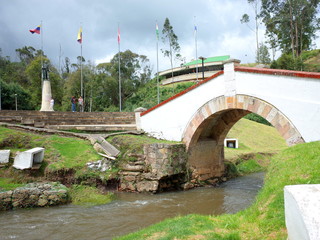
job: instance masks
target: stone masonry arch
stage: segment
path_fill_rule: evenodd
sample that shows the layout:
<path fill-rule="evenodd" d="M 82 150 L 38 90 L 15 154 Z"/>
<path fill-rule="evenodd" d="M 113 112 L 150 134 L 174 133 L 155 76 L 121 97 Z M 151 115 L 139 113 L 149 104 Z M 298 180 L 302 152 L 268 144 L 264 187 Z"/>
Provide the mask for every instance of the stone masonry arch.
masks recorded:
<path fill-rule="evenodd" d="M 288 118 L 278 109 L 267 102 L 252 96 L 238 94 L 238 95 L 228 97 L 222 96 L 213 99 L 204 104 L 193 116 L 185 128 L 182 139 L 188 150 L 190 167 L 193 171 L 193 178 L 200 180 L 207 180 L 216 177 L 222 176 L 224 169 L 224 140 L 227 134 L 234 124 L 244 116 L 252 112 L 262 116 L 272 124 L 286 141 L 289 146 L 295 144 L 304 142 L 302 136 Z"/>

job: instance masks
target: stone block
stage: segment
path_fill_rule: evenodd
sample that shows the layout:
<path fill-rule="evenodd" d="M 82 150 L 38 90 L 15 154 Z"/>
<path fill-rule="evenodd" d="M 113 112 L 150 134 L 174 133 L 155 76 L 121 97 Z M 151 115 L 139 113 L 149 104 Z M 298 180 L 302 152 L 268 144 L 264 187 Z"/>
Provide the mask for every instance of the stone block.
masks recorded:
<path fill-rule="evenodd" d="M 38 147 L 20 153 L 15 157 L 13 167 L 23 170 L 24 169 L 28 169 L 32 168 L 34 164 L 38 164 L 42 162 L 44 157 L 44 148 Z"/>
<path fill-rule="evenodd" d="M 320 239 L 320 184 L 311 184 L 309 185 L 293 185 L 285 186 L 284 190 L 285 212 L 285 220 L 288 233 L 288 240 L 301 240 L 305 239 L 312 240 L 316 240 Z"/>
<path fill-rule="evenodd" d="M 159 182 L 157 181 L 144 181 L 137 183 L 137 191 L 140 192 L 156 192 L 158 190 Z"/>
<path fill-rule="evenodd" d="M 10 150 L 0 150 L 0 164 L 5 164 L 9 162 Z"/>

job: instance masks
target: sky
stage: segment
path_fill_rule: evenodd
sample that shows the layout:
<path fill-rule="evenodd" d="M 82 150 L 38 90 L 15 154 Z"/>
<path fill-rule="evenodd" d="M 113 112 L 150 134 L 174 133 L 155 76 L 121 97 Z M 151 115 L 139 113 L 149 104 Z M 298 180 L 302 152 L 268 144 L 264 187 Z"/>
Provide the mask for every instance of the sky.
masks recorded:
<path fill-rule="evenodd" d="M 118 51 L 117 31 L 119 25 L 121 38 L 120 45 L 120 51 L 129 50 L 140 55 L 146 55 L 150 61 L 151 67 L 155 73 L 157 66 L 157 44 L 155 26 L 157 21 L 159 27 L 160 39 L 158 43 L 159 65 L 159 72 L 170 68 L 170 60 L 162 54 L 161 49 L 168 48 L 161 40 L 161 33 L 165 19 L 169 19 L 175 33 L 178 37 L 178 42 L 181 48 L 181 54 L 187 62 L 195 59 L 197 50 L 197 56 L 209 57 L 227 55 L 244 63 L 255 61 L 255 49 L 256 45 L 255 34 L 247 25 L 239 23 L 242 16 L 246 12 L 253 20 L 254 12 L 252 6 L 245 0 L 165 0 L 158 1 L 152 0 L 123 0 L 119 1 L 111 0 L 0 0 L 1 4 L 0 11 L 0 47 L 2 51 L 2 56 L 10 56 L 11 61 L 20 61 L 14 50 L 26 46 L 32 46 L 37 49 L 41 49 L 41 35 L 31 34 L 28 30 L 36 28 L 42 21 L 42 38 L 44 52 L 56 67 L 63 64 L 62 58 L 68 57 L 74 64 L 81 51 L 80 45 L 77 41 L 77 35 L 81 25 L 83 29 L 83 35 L 82 54 L 84 58 L 96 64 L 109 61 Z M 263 40 L 264 30 L 260 25 L 259 38 Z M 194 29 L 195 24 L 197 28 L 197 44 L 195 44 Z M 174 62 L 175 67 L 179 66 L 181 62 Z"/>

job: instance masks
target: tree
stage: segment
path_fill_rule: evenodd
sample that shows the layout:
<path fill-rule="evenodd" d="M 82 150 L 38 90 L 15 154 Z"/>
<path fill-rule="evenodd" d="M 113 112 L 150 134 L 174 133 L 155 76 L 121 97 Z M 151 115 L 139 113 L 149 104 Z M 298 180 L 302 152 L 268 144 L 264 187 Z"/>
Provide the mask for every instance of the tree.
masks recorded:
<path fill-rule="evenodd" d="M 254 33 L 255 31 L 256 39 L 256 57 L 257 61 L 255 62 L 259 63 L 260 61 L 258 51 L 259 53 L 259 23 L 260 16 L 258 12 L 261 4 L 260 5 L 260 0 L 247 0 L 249 4 L 250 4 L 253 6 L 255 14 L 255 29 L 252 28 L 248 23 L 250 22 L 250 18 L 248 14 L 244 14 L 241 19 L 240 22 L 242 23 L 246 23 L 250 30 L 251 29 Z"/>
<path fill-rule="evenodd" d="M 164 23 L 162 33 L 163 35 L 162 40 L 166 45 L 167 41 L 169 45 L 169 50 L 163 49 L 161 49 L 165 57 L 169 57 L 172 71 L 172 79 L 173 77 L 173 57 L 176 61 L 177 60 L 181 59 L 180 50 L 180 46 L 178 42 L 178 38 L 176 34 L 175 34 L 168 18 L 166 18 Z"/>
<path fill-rule="evenodd" d="M 294 58 L 300 56 L 301 52 L 310 48 L 312 41 L 315 37 L 315 32 L 319 27 L 319 19 L 317 15 L 318 11 L 317 8 L 319 4 L 319 0 L 261 0 L 262 2 L 261 10 L 260 14 L 266 27 L 266 33 L 268 37 L 277 40 L 279 48 L 285 53 L 291 53 Z"/>
<path fill-rule="evenodd" d="M 1 90 L 1 109 L 11 110 L 15 110 L 15 99 L 17 99 L 17 106 L 18 110 L 29 110 L 33 109 L 33 107 L 30 101 L 31 97 L 27 91 L 19 85 L 15 83 L 10 83 L 8 84 L 0 80 Z"/>
<path fill-rule="evenodd" d="M 259 63 L 266 64 L 270 64 L 271 61 L 269 52 L 267 46 L 262 43 L 260 43 L 260 45 L 258 49 L 257 56 L 257 57 L 256 61 Z"/>
<path fill-rule="evenodd" d="M 122 90 L 121 95 L 124 100 L 135 92 L 139 87 L 143 85 L 150 80 L 151 75 L 151 71 L 148 58 L 146 56 L 137 54 L 130 51 L 131 50 L 126 50 L 125 52 L 121 52 L 116 54 L 111 60 L 110 65 L 107 65 L 107 70 L 114 79 L 119 79 L 119 70 L 118 66 L 119 60 L 119 55 L 121 60 L 120 65 L 121 82 Z"/>

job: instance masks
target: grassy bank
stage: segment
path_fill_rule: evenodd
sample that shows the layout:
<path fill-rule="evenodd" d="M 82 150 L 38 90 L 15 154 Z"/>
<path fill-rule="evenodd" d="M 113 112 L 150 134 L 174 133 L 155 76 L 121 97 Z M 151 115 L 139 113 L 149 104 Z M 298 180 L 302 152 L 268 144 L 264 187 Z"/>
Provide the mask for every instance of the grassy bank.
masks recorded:
<path fill-rule="evenodd" d="M 15 156 L 18 151 L 24 151 L 36 147 L 41 147 L 45 148 L 44 160 L 40 169 L 36 171 L 24 170 L 25 171 L 18 170 L 12 167 L 13 159 L 10 159 L 10 165 L 0 169 L 0 190 L 11 190 L 17 187 L 20 187 L 30 182 L 38 182 L 50 180 L 57 175 L 64 173 L 73 172 L 74 176 L 66 176 L 72 178 L 78 178 L 84 182 L 89 177 L 95 177 L 100 174 L 96 174 L 86 168 L 86 163 L 101 159 L 92 146 L 89 141 L 76 138 L 53 135 L 36 134 L 27 132 L 0 127 L 0 149 L 11 149 L 11 157 Z M 110 202 L 112 195 L 108 194 L 101 194 L 97 188 L 85 186 L 77 185 L 72 187 L 70 192 L 75 204 L 83 205 L 104 204 Z M 105 172 L 104 176 L 108 175 Z M 64 176 L 59 177 L 64 178 Z"/>
<path fill-rule="evenodd" d="M 91 161 L 95 161 L 100 158 L 98 154 L 94 150 L 89 142 L 81 139 L 69 137 L 65 137 L 54 135 L 35 134 L 18 130 L 9 129 L 4 127 L 0 127 L 0 149 L 10 149 L 13 157 L 17 151 L 24 151 L 36 147 L 41 147 L 45 148 L 45 152 L 44 161 L 46 162 L 48 170 L 56 170 L 72 168 L 75 169 L 80 169 L 84 167 L 87 162 Z"/>
<path fill-rule="evenodd" d="M 265 153 L 276 153 L 286 148 L 287 148 L 286 142 L 280 135 L 274 127 L 269 126 L 255 122 L 246 119 L 242 119 L 237 122 L 229 132 L 227 136 L 229 138 L 237 138 L 239 142 L 239 149 L 225 148 L 225 159 L 233 161 L 235 160 L 249 154 Z"/>
<path fill-rule="evenodd" d="M 101 194 L 101 193 L 97 188 L 88 186 L 80 185 L 73 185 L 70 189 L 70 194 L 72 201 L 73 204 L 78 205 L 86 206 L 88 207 L 96 205 L 101 205 L 106 204 L 112 201 L 114 195 L 111 193 Z"/>
<path fill-rule="evenodd" d="M 243 239 L 286 239 L 287 235 L 285 226 L 283 189 L 285 185 L 304 184 L 320 184 L 320 142 L 314 142 L 312 143 L 302 144 L 283 150 L 279 154 L 274 155 L 268 168 L 264 186 L 256 198 L 255 202 L 251 207 L 236 214 L 231 215 L 227 214 L 219 216 L 210 216 L 192 215 L 177 217 L 173 219 L 169 219 L 135 233 L 125 236 L 117 238 L 122 240 L 139 239 L 150 239 L 154 240 L 175 239 L 228 239 L 232 240 Z"/>

